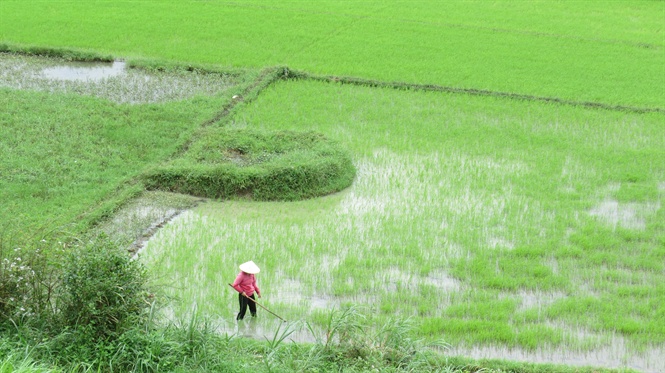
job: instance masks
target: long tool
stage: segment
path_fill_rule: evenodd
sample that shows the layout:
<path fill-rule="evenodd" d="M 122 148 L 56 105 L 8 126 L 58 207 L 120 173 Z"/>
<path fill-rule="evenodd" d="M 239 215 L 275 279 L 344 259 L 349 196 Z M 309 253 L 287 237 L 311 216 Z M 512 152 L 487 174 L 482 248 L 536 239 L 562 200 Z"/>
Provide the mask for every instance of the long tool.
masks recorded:
<path fill-rule="evenodd" d="M 275 316 L 284 322 L 288 322 L 287 321 L 278 315 L 271 311 L 269 309 L 262 305 L 252 298 L 246 295 L 245 296 L 246 298 L 252 301 L 259 306 L 271 314 Z M 238 290 L 234 288 L 232 284 L 227 284 L 236 290 L 236 291 Z"/>

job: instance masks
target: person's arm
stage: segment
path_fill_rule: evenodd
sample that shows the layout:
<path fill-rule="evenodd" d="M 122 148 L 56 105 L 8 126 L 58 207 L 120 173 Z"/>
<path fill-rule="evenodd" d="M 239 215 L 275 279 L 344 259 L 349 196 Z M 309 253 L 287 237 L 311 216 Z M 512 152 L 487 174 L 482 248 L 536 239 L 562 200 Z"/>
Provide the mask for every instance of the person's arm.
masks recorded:
<path fill-rule="evenodd" d="M 242 273 L 238 275 L 232 285 L 234 289 L 236 289 L 239 293 L 244 294 L 244 291 L 243 291 L 241 286 L 240 285 L 242 281 Z"/>
<path fill-rule="evenodd" d="M 253 286 L 259 298 L 261 298 L 261 294 L 260 289 L 259 290 L 257 283 L 255 275 L 253 281 Z"/>

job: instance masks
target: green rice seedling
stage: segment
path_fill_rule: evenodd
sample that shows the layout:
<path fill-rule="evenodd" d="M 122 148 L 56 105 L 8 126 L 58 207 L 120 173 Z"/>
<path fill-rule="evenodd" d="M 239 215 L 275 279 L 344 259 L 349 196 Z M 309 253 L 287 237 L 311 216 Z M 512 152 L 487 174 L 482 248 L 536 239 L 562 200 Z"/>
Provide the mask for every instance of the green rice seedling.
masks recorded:
<path fill-rule="evenodd" d="M 253 203 L 238 201 L 205 204 L 187 214 L 189 222 L 173 222 L 148 244 L 144 253 L 155 269 L 187 281 L 177 292 L 183 304 L 197 303 L 231 319 L 236 307 L 232 293 L 222 285 L 237 273 L 237 265 L 251 258 L 263 268 L 258 280 L 270 305 L 276 300 L 269 294 L 286 294 L 282 287 L 293 287 L 298 294 L 297 306 L 280 301 L 278 313 L 289 319 L 307 319 L 320 311 L 302 305 L 323 297 L 328 307 L 348 303 L 371 307 L 388 317 L 393 314 L 420 316 L 422 336 L 442 336 L 460 349 L 495 345 L 535 352 L 578 347 L 588 352 L 621 341 L 607 337 L 617 333 L 632 343 L 619 348 L 631 359 L 638 359 L 638 349 L 651 350 L 650 361 L 657 361 L 657 350 L 649 344 L 662 338 L 651 320 L 658 320 L 660 296 L 641 285 L 660 283 L 662 263 L 659 259 L 660 209 L 644 209 L 630 219 L 608 213 L 602 202 L 616 195 L 627 171 L 640 174 L 634 183 L 657 186 L 665 175 L 661 114 L 631 114 L 427 92 L 413 93 L 300 81 L 275 84 L 234 119 L 231 128 L 251 127 L 275 130 L 315 129 L 339 141 L 353 152 L 358 174 L 350 189 L 334 196 L 292 203 Z M 595 333 L 593 339 L 564 331 L 577 325 Z M 650 306 L 628 306 L 623 301 L 627 295 L 638 297 Z M 630 160 L 639 148 L 642 153 L 638 169 Z M 183 264 L 181 268 L 161 267 L 160 260 Z M 616 202 L 618 212 L 636 208 L 623 202 Z M 190 267 L 207 274 L 193 278 Z M 647 203 L 659 204 L 661 192 Z M 182 232 L 189 231 L 187 243 Z"/>
<path fill-rule="evenodd" d="M 563 344 L 564 337 L 563 336 L 564 332 L 553 327 L 542 325 L 527 325 L 521 326 L 516 336 L 516 344 L 528 350 L 531 350 L 543 347 L 543 340 L 555 346 Z"/>
<path fill-rule="evenodd" d="M 235 312 L 233 293 L 225 285 L 237 272 L 237 264 L 251 258 L 263 267 L 260 279 L 269 305 L 289 318 L 306 319 L 323 308 L 344 304 L 362 304 L 378 312 L 377 326 L 394 314 L 421 317 L 421 335 L 448 335 L 457 351 L 507 356 L 574 360 L 594 350 L 603 364 L 662 366 L 662 303 L 663 244 L 664 196 L 662 33 L 657 31 L 663 4 L 651 2 L 598 4 L 484 3 L 412 4 L 367 2 L 353 6 L 344 3 L 311 5 L 276 2 L 269 9 L 253 2 L 241 7 L 216 2 L 136 4 L 129 13 L 123 4 L 24 3 L 0 2 L 2 50 L 23 50 L 50 55 L 60 47 L 89 48 L 130 58 L 143 57 L 239 66 L 290 65 L 280 74 L 303 79 L 276 84 L 231 111 L 235 101 L 202 98 L 133 108 L 87 97 L 0 90 L 0 101 L 7 110 L 0 114 L 0 143 L 3 216 L 12 216 L 21 227 L 45 223 L 66 224 L 93 209 L 99 221 L 142 188 L 132 182 L 141 170 L 189 148 L 196 126 L 219 123 L 235 130 L 315 131 L 339 142 L 351 151 L 359 175 L 350 189 L 328 197 L 294 203 L 211 202 L 173 220 L 146 248 L 143 256 L 170 286 L 174 315 L 181 315 L 195 303 L 201 312 L 229 320 Z M 297 293 L 297 305 L 276 298 Z M 80 159 L 98 167 L 81 173 Z M 261 25 L 246 20 L 267 18 Z"/>
<path fill-rule="evenodd" d="M 663 7 L 660 2 L 620 2 L 553 4 L 500 2 L 491 4 L 458 2 L 410 4 L 374 1 L 352 6 L 325 2 L 313 4 L 295 4 L 285 1 L 273 2 L 268 9 L 261 3 L 239 7 L 217 2 L 182 3 L 178 1 L 132 4 L 130 12 L 127 4 L 51 4 L 42 2 L 26 5 L 19 1 L 3 1 L 0 10 L 4 16 L 0 31 L 2 42 L 21 45 L 76 48 L 132 57 L 155 58 L 236 66 L 264 67 L 285 64 L 294 69 L 338 77 L 348 76 L 387 81 L 428 84 L 481 91 L 537 96 L 577 101 L 664 109 L 662 87 L 665 82 L 660 68 L 664 61 L 662 32 L 659 28 Z M 264 19 L 258 24 L 249 20 Z"/>

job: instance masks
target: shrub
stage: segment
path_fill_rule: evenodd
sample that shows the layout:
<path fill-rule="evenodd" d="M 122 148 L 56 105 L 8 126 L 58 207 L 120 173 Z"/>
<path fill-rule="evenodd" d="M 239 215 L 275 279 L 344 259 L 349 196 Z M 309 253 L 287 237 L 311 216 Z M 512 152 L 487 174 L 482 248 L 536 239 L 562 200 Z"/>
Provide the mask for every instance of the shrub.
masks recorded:
<path fill-rule="evenodd" d="M 106 238 L 102 237 L 90 243 L 72 250 L 67 257 L 62 282 L 64 289 L 62 311 L 62 321 L 65 328 L 83 330 L 94 340 L 104 340 L 116 337 L 133 326 L 140 316 L 144 315 L 151 305 L 148 301 L 149 294 L 146 289 L 146 271 L 139 262 L 131 259 L 127 252 L 116 247 Z"/>

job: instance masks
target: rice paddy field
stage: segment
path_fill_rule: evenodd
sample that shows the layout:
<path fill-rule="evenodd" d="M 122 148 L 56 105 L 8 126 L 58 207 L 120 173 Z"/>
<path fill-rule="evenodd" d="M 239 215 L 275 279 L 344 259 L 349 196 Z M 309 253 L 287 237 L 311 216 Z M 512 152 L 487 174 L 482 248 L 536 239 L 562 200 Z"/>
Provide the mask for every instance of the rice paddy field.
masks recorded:
<path fill-rule="evenodd" d="M 179 66 L 214 66 L 214 75 L 134 68 L 96 83 L 45 79 L 51 61 L 10 53 L 0 55 L 0 154 L 2 225 L 20 228 L 75 221 L 95 206 L 110 204 L 121 194 L 140 195 L 141 185 L 135 179 L 143 170 L 177 155 L 202 126 L 319 132 L 343 145 L 352 154 L 357 173 L 353 186 L 337 194 L 297 202 L 207 201 L 170 218 L 137 253 L 172 300 L 165 314 L 178 319 L 195 312 L 215 320 L 221 333 L 271 335 L 279 321 L 259 308 L 259 319 L 236 325 L 237 295 L 229 286 L 243 261 L 254 260 L 260 268 L 261 303 L 289 321 L 324 326 L 328 311 L 350 305 L 362 307 L 377 324 L 394 317 L 412 318 L 421 337 L 449 343 L 448 355 L 632 369 L 649 373 L 665 371 L 665 91 L 665 3 L 642 1 L 558 2 L 430 2 L 167 1 L 22 2 L 0 1 L 0 45 L 6 50 L 33 51 L 44 48 L 102 53 L 138 66 L 152 60 Z M 259 70 L 274 66 L 287 66 L 291 75 L 276 80 L 231 110 L 224 110 L 241 87 L 258 86 Z M 305 327 L 293 340 L 310 341 L 313 337 Z"/>

